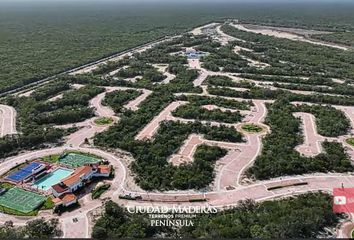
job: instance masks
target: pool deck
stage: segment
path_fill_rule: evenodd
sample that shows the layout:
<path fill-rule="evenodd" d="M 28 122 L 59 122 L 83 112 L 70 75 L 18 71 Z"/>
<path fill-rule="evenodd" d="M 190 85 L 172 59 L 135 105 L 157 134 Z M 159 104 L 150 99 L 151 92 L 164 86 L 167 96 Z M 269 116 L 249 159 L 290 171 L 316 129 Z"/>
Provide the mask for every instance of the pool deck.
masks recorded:
<path fill-rule="evenodd" d="M 41 178 L 37 180 L 32 184 L 32 188 L 36 189 L 37 190 L 41 190 L 48 191 L 51 187 L 52 186 L 58 183 L 63 179 L 67 177 L 72 174 L 73 170 L 67 168 L 61 167 L 59 167 L 57 168 L 45 175 Z M 61 170 L 60 176 L 56 176 L 55 173 L 59 173 L 57 172 Z M 49 182 L 47 183 L 43 184 L 45 183 L 43 182 Z M 42 187 L 44 186 L 45 188 Z"/>

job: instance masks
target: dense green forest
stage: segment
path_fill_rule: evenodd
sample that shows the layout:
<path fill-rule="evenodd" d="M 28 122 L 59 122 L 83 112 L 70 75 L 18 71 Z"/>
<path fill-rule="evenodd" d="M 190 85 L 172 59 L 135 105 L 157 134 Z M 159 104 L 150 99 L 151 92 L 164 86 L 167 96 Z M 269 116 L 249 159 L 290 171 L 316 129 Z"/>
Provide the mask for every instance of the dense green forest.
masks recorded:
<path fill-rule="evenodd" d="M 236 98 L 255 99 L 275 99 L 281 96 L 285 96 L 291 101 L 301 101 L 305 102 L 323 104 L 346 105 L 354 105 L 354 97 L 328 95 L 316 94 L 309 95 L 305 94 L 292 93 L 288 91 L 281 89 L 273 90 L 266 88 L 255 86 L 246 91 L 240 91 L 228 88 L 229 87 L 209 87 L 208 92 L 213 95 L 220 96 L 232 97 Z"/>
<path fill-rule="evenodd" d="M 204 108 L 197 105 L 188 104 L 188 105 L 181 106 L 176 109 L 172 114 L 173 116 L 188 119 L 193 119 L 201 121 L 213 121 L 227 123 L 236 123 L 241 122 L 242 118 L 243 118 L 240 112 L 232 112 L 229 110 L 225 111 L 219 110 L 221 109 L 208 110 Z"/>
<path fill-rule="evenodd" d="M 238 110 L 249 110 L 251 105 L 252 107 L 254 102 L 250 101 L 237 101 L 223 98 L 211 97 L 196 95 L 182 95 L 178 97 L 177 96 L 178 100 L 187 101 L 194 105 L 200 106 L 209 105 L 215 105 L 219 107 L 221 107 Z"/>
<path fill-rule="evenodd" d="M 313 38 L 329 42 L 332 42 L 345 45 L 348 46 L 354 47 L 354 32 L 340 32 L 338 33 L 326 34 L 314 35 L 310 36 Z"/>
<path fill-rule="evenodd" d="M 253 69 L 253 73 L 272 74 L 270 75 L 311 76 L 333 77 L 344 78 L 354 78 L 354 62 L 352 51 L 344 51 L 328 47 L 321 46 L 308 43 L 273 37 L 239 30 L 227 24 L 222 26 L 222 31 L 232 36 L 246 41 L 236 41 L 238 46 L 253 49 L 255 52 L 246 51 L 242 51 L 242 54 L 247 56 L 252 59 L 261 61 L 272 65 L 263 69 Z M 233 68 L 227 67 L 227 71 L 234 72 L 250 72 L 250 69 L 245 69 L 240 66 L 234 65 Z"/>
<path fill-rule="evenodd" d="M 218 141 L 243 142 L 242 136 L 235 128 L 222 126 L 219 127 L 207 125 L 203 125 L 197 122 L 195 123 L 184 124 L 179 122 L 162 122 L 158 131 L 155 135 L 153 141 L 134 141 L 132 137 L 136 136 L 129 131 L 135 132 L 136 127 L 130 124 L 135 124 L 132 120 L 122 119 L 124 122 L 112 127 L 106 133 L 97 135 L 95 143 L 107 147 L 118 147 L 127 150 L 132 153 L 135 159 L 131 167 L 134 172 L 137 173 L 135 179 L 141 187 L 148 190 L 157 189 L 161 190 L 178 189 L 199 189 L 207 187 L 214 180 L 214 166 L 215 162 L 226 154 L 225 150 L 215 147 L 202 146 L 198 148 L 194 156 L 194 162 L 179 166 L 173 166 L 168 162 L 168 158 L 173 154 L 178 152 L 178 150 L 191 133 L 202 134 L 207 139 Z M 135 119 L 143 117 L 142 113 L 130 116 Z M 113 137 L 116 141 L 110 141 Z M 117 131 L 118 127 L 122 131 Z M 129 126 L 126 121 L 130 122 Z"/>
<path fill-rule="evenodd" d="M 147 4 L 122 4 L 110 2 L 104 2 L 87 4 L 72 2 L 57 3 L 52 5 L 38 2 L 24 3 L 16 3 L 2 2 L 0 6 L 0 92 L 35 81 L 41 78 L 84 63 L 164 36 L 182 32 L 209 21 L 231 17 L 247 22 L 321 29 L 339 31 L 353 31 L 353 22 L 352 13 L 354 8 L 353 4 L 335 4 L 336 11 L 332 10 L 334 6 L 330 3 L 319 5 L 315 3 L 291 4 L 286 4 L 224 3 L 212 3 L 198 4 L 191 2 L 177 5 L 173 3 L 160 3 L 158 7 Z M 352 41 L 347 35 L 340 38 L 344 41 Z"/>
<path fill-rule="evenodd" d="M 239 202 L 238 206 L 234 208 L 213 214 L 199 214 L 196 219 L 192 219 L 194 226 L 177 228 L 167 227 L 151 227 L 148 216 L 141 214 L 130 214 L 123 208 L 111 201 L 107 202 L 105 206 L 105 210 L 94 226 L 92 236 L 97 239 L 118 238 L 148 238 L 161 236 L 175 238 L 207 238 L 211 239 L 230 238 L 274 238 L 278 239 L 283 238 L 315 238 L 321 236 L 325 232 L 325 228 L 334 228 L 341 218 L 333 213 L 331 196 L 321 193 L 311 193 L 287 199 L 257 203 L 251 200 L 247 200 Z"/>
<path fill-rule="evenodd" d="M 47 84 L 34 91 L 29 97 L 9 96 L 1 101 L 2 103 L 12 106 L 17 110 L 17 128 L 20 134 L 12 136 L 6 136 L 0 139 L 0 158 L 6 157 L 19 151 L 25 149 L 44 147 L 47 144 L 58 144 L 62 142 L 62 137 L 70 133 L 73 129 L 66 129 L 66 130 L 55 128 L 54 125 L 58 125 L 83 121 L 95 115 L 93 111 L 88 105 L 91 99 L 103 91 L 103 88 L 91 85 L 88 85 L 79 89 L 70 89 L 63 92 L 63 97 L 55 101 L 49 102 L 47 98 L 55 95 L 63 90 L 68 88 L 68 81 L 59 79 L 54 83 Z"/>
<path fill-rule="evenodd" d="M 302 156 L 294 149 L 297 145 L 301 144 L 303 140 L 303 136 L 300 132 L 300 121 L 293 116 L 294 107 L 287 100 L 283 98 L 276 101 L 274 104 L 268 105 L 268 114 L 265 123 L 270 126 L 272 132 L 264 138 L 264 142 L 262 152 L 256 159 L 255 163 L 248 171 L 248 176 L 253 176 L 258 179 L 267 179 L 280 176 L 302 174 L 316 172 L 349 172 L 354 170 L 350 160 L 343 147 L 342 144 L 333 142 L 324 142 L 322 145 L 325 151 L 314 157 L 308 158 Z M 321 121 L 328 121 L 325 116 L 319 114 Z M 322 110 L 314 108 L 314 113 Z M 329 133 L 337 131 L 332 129 Z"/>
<path fill-rule="evenodd" d="M 42 219 L 38 219 L 31 221 L 27 222 L 25 226 L 21 227 L 15 227 L 12 221 L 7 221 L 4 225 L 0 226 L 0 239 L 21 239 L 25 238 L 32 239 L 48 239 L 60 237 L 62 233 L 59 227 L 59 223 L 58 219 L 52 219 L 48 221 L 44 220 L 44 218 L 40 218 Z"/>
<path fill-rule="evenodd" d="M 123 105 L 134 99 L 143 93 L 141 91 L 133 90 L 127 89 L 129 90 L 122 91 L 124 90 L 118 91 L 114 91 L 106 94 L 106 96 L 103 102 L 105 105 L 109 106 L 117 113 L 121 112 L 123 108 Z"/>
<path fill-rule="evenodd" d="M 185 57 L 170 55 L 168 53 L 177 49 L 180 44 L 193 45 L 197 44 L 196 48 L 207 48 L 213 45 L 213 41 L 206 36 L 194 37 L 186 35 L 150 49 L 143 53 L 136 53 L 132 59 L 124 59 L 116 63 L 111 63 L 89 74 L 74 76 L 65 76 L 52 83 L 43 85 L 28 97 L 20 97 L 10 96 L 2 102 L 15 107 L 18 112 L 18 126 L 22 134 L 15 137 L 8 137 L 1 139 L 0 149 L 2 156 L 6 156 L 18 150 L 44 146 L 49 143 L 59 144 L 63 136 L 74 130 L 60 131 L 53 125 L 78 122 L 93 116 L 93 111 L 88 106 L 89 100 L 104 90 L 101 86 L 127 86 L 133 88 L 145 88 L 154 91 L 140 106 L 137 111 L 126 110 L 122 111 L 122 106 L 139 95 L 141 90 L 116 91 L 108 93 L 104 103 L 112 107 L 121 116 L 120 121 L 105 132 L 96 135 L 94 141 L 96 146 L 108 148 L 118 148 L 131 152 L 136 161 L 132 163 L 131 168 L 135 174 L 135 179 L 142 188 L 150 190 L 155 189 L 161 190 L 201 188 L 207 187 L 212 183 L 214 175 L 214 165 L 217 158 L 208 160 L 206 152 L 219 157 L 225 154 L 221 149 L 200 149 L 204 154 L 204 158 L 195 157 L 194 162 L 177 167 L 171 165 L 167 160 L 171 155 L 177 152 L 189 135 L 194 133 L 203 135 L 207 139 L 219 141 L 238 142 L 244 141 L 242 134 L 232 127 L 203 125 L 199 122 L 186 124 L 178 122 L 163 122 L 152 140 L 148 141 L 136 141 L 134 136 L 170 103 L 177 100 L 188 101 L 188 104 L 177 109 L 173 114 L 180 117 L 192 119 L 236 123 L 242 120 L 241 114 L 237 111 L 233 113 L 204 109 L 203 105 L 211 105 L 238 110 L 249 110 L 253 104 L 249 100 L 237 101 L 216 96 L 239 97 L 246 99 L 280 99 L 285 98 L 289 101 L 301 101 L 332 104 L 354 104 L 354 97 L 339 96 L 294 94 L 284 90 L 272 90 L 258 87 L 248 81 L 236 82 L 227 77 L 217 76 L 207 78 L 208 91 L 216 97 L 198 95 L 176 94 L 177 93 L 202 93 L 202 88 L 193 86 L 193 82 L 199 75 L 198 71 L 188 69 L 183 65 L 186 61 Z M 326 153 L 310 160 L 302 158 L 293 148 L 301 143 L 300 126 L 296 118 L 284 114 L 282 118 L 289 117 L 283 122 L 296 124 L 296 129 L 286 128 L 290 133 L 282 138 L 276 130 L 266 137 L 265 148 L 272 149 L 258 158 L 254 167 L 249 173 L 257 178 L 261 178 L 301 173 L 335 171 L 343 172 L 351 169 L 341 145 L 334 143 L 323 143 Z M 320 135 L 329 136 L 339 136 L 349 131 L 349 124 L 347 119 L 335 109 L 323 106 L 298 109 L 287 103 L 289 114 L 300 110 L 315 114 Z M 160 84 L 150 79 L 155 77 L 156 69 L 149 64 L 152 59 L 156 63 L 168 62 L 168 70 L 177 76 L 169 84 Z M 254 74 L 249 74 L 251 78 L 279 81 L 305 81 L 302 77 L 273 77 Z M 338 84 L 318 76 L 309 78 L 309 87 L 319 82 L 335 90 Z M 219 54 L 224 54 L 225 61 L 232 60 L 236 54 L 231 51 L 233 44 L 222 47 L 218 45 L 215 49 L 224 48 Z M 107 76 L 110 71 L 127 65 L 125 75 Z M 153 73 L 148 77 L 132 82 L 125 81 L 124 78 L 147 73 Z M 276 138 L 282 139 L 281 143 L 287 146 L 274 151 L 272 145 L 277 146 Z M 86 84 L 81 89 L 73 89 L 69 86 L 74 83 Z M 249 91 L 241 92 L 227 87 L 246 87 Z M 62 98 L 52 102 L 46 100 L 62 93 Z M 269 125 L 275 128 L 279 127 L 273 123 Z M 281 124 L 278 129 L 284 129 Z M 273 159 L 273 154 L 279 158 Z M 288 157 L 294 161 L 287 161 Z"/>
<path fill-rule="evenodd" d="M 348 134 L 350 129 L 351 129 L 350 125 L 350 121 L 343 112 L 334 108 L 334 107 L 329 106 L 311 105 L 313 106 L 307 105 L 300 105 L 295 108 L 294 111 L 299 112 L 306 112 L 310 113 L 314 115 L 316 119 L 316 124 L 318 133 L 323 136 L 330 137 L 336 137 Z"/>

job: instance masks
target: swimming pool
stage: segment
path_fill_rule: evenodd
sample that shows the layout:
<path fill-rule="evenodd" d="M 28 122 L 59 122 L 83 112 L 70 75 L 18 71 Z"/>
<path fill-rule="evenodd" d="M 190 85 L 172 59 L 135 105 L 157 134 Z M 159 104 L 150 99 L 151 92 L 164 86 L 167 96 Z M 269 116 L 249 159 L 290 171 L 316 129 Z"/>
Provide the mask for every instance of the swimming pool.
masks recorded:
<path fill-rule="evenodd" d="M 51 187 L 52 186 L 58 183 L 63 179 L 70 175 L 73 171 L 68 169 L 60 168 L 59 168 L 55 170 L 42 178 L 36 181 L 33 185 L 36 188 L 40 190 L 49 190 Z"/>

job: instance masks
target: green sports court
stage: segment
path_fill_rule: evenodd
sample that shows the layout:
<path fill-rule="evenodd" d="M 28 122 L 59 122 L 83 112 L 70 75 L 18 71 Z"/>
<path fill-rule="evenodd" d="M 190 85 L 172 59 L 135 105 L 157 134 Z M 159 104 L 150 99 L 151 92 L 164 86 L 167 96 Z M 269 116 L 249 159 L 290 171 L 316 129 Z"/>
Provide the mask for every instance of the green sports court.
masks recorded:
<path fill-rule="evenodd" d="M 20 188 L 15 187 L 8 190 L 0 195 L 0 208 L 1 210 L 1 206 L 18 211 L 24 213 L 28 213 L 35 210 L 37 208 L 47 199 L 43 196 L 36 193 L 31 192 L 24 190 Z"/>
<path fill-rule="evenodd" d="M 75 168 L 82 166 L 86 164 L 91 164 L 100 162 L 102 160 L 97 158 L 85 155 L 76 153 L 69 153 L 65 154 L 61 157 L 60 158 L 59 163 L 68 167 Z"/>

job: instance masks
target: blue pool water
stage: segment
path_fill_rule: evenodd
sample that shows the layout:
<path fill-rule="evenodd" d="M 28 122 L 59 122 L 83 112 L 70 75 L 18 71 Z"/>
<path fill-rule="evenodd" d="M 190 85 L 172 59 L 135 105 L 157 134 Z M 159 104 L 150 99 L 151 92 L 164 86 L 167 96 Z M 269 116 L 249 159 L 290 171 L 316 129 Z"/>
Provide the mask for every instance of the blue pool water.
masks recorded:
<path fill-rule="evenodd" d="M 45 176 L 37 181 L 33 184 L 35 188 L 37 188 L 40 190 L 45 190 L 45 191 L 51 188 L 51 186 L 52 186 L 58 183 L 63 179 L 70 175 L 73 171 L 67 169 L 59 168 Z"/>

